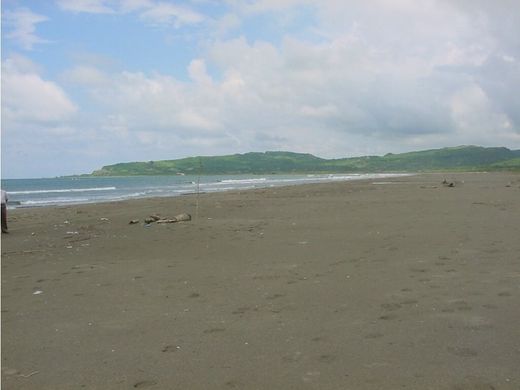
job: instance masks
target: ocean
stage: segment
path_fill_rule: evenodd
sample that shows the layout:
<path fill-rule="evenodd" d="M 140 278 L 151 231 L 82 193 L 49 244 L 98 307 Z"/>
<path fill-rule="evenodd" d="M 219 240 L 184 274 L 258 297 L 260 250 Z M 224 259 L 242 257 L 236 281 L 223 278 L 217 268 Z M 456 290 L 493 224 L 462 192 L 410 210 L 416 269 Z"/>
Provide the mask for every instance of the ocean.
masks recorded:
<path fill-rule="evenodd" d="M 116 201 L 138 198 L 174 196 L 199 192 L 204 193 L 293 185 L 313 183 L 356 180 L 369 179 L 379 179 L 402 176 L 409 174 L 373 173 L 375 174 L 337 174 L 293 175 L 244 175 L 210 176 L 142 176 L 120 177 L 71 177 L 28 179 L 1 179 L 1 187 L 8 192 L 8 208 L 55 206 Z"/>

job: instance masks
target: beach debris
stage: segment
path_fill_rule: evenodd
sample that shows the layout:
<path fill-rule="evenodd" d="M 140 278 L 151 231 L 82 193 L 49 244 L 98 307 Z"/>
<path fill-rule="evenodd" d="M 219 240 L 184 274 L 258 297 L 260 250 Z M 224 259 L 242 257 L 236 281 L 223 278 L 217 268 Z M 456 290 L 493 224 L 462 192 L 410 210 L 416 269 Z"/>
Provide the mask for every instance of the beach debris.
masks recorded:
<path fill-rule="evenodd" d="M 182 213 L 180 214 L 175 216 L 174 219 L 175 219 L 179 222 L 184 221 L 190 221 L 191 219 L 191 215 L 186 213 Z"/>
<path fill-rule="evenodd" d="M 129 223 L 130 224 L 138 224 L 140 222 L 139 219 L 132 219 L 134 220 L 130 220 Z"/>
<path fill-rule="evenodd" d="M 34 371 L 28 374 L 19 374 L 18 376 L 25 378 L 28 378 L 39 373 L 39 371 Z"/>
<path fill-rule="evenodd" d="M 454 182 L 448 182 L 445 178 L 442 182 L 442 184 L 446 187 L 453 187 L 455 186 Z"/>
<path fill-rule="evenodd" d="M 154 386 L 157 384 L 157 381 L 153 380 L 143 380 L 145 381 L 140 381 L 134 384 L 133 387 L 136 388 L 146 388 Z"/>
<path fill-rule="evenodd" d="M 173 218 L 174 219 L 162 219 L 155 221 L 159 224 L 168 223 L 174 223 L 178 222 L 177 219 Z"/>
<path fill-rule="evenodd" d="M 162 352 L 174 352 L 181 349 L 181 347 L 177 345 L 176 346 L 172 345 L 165 345 L 167 346 L 163 347 Z"/>
<path fill-rule="evenodd" d="M 105 217 L 103 217 L 99 219 L 101 220 L 99 221 L 109 221 L 109 219 Z"/>
<path fill-rule="evenodd" d="M 33 292 L 33 295 L 38 295 L 43 293 L 43 291 L 41 290 L 35 290 L 37 291 Z"/>
<path fill-rule="evenodd" d="M 190 221 L 191 219 L 191 215 L 187 213 L 182 213 L 170 218 L 168 218 L 157 215 L 152 215 L 146 218 L 145 218 L 144 222 L 148 225 L 155 222 L 159 224 L 172 223 L 180 222 L 185 221 Z"/>

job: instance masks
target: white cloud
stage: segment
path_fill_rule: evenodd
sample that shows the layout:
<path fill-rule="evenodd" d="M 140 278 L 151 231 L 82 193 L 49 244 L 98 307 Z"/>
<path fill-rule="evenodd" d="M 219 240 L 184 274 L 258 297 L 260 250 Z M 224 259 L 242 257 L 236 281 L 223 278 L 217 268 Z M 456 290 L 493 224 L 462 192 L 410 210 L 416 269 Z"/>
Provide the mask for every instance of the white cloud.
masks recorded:
<path fill-rule="evenodd" d="M 105 85 L 110 82 L 107 78 L 106 74 L 101 71 L 93 66 L 80 65 L 63 73 L 63 78 L 68 82 L 85 86 L 93 87 Z"/>
<path fill-rule="evenodd" d="M 496 110 L 493 103 L 479 86 L 475 84 L 457 92 L 451 99 L 452 114 L 456 125 L 456 130 L 453 136 L 462 139 L 472 139 L 476 143 L 485 145 L 488 144 L 507 144 L 520 141 L 520 133 L 512 131 L 513 125 L 509 117 L 503 112 Z"/>
<path fill-rule="evenodd" d="M 203 15 L 184 7 L 169 3 L 164 3 L 156 3 L 148 8 L 140 14 L 140 18 L 147 22 L 155 24 L 163 24 L 172 25 L 175 27 L 179 27 L 186 24 L 196 24 L 201 22 L 205 19 Z"/>
<path fill-rule="evenodd" d="M 55 83 L 51 81 L 45 80 L 35 71 L 36 66 L 30 66 L 30 61 L 22 57 L 13 57 L 5 60 L 2 64 L 2 106 L 4 117 L 9 126 L 14 126 L 18 123 L 31 122 L 52 123 L 70 118 L 77 111 L 77 107 L 67 96 L 63 89 Z"/>
<path fill-rule="evenodd" d="M 26 8 L 19 8 L 12 11 L 8 10 L 3 13 L 3 21 L 7 27 L 8 32 L 6 37 L 15 41 L 25 50 L 31 50 L 34 45 L 49 42 L 35 34 L 37 24 L 48 20 L 48 18 L 42 15 L 37 14 Z"/>
<path fill-rule="evenodd" d="M 173 2 L 168 2 L 148 0 L 58 0 L 58 4 L 63 10 L 78 13 L 107 14 L 117 14 L 134 13 L 138 14 L 140 19 L 148 23 L 156 25 L 170 25 L 178 28 L 184 25 L 198 24 L 206 20 L 205 16 L 195 11 L 188 7 L 179 5 Z"/>
<path fill-rule="evenodd" d="M 456 40 L 432 45 L 433 49 L 424 53 L 384 50 L 377 40 L 373 41 L 359 31 L 349 30 L 316 43 L 287 37 L 278 45 L 260 41 L 250 42 L 243 38 L 216 41 L 209 48 L 206 56 L 192 60 L 186 69 L 192 81 L 182 81 L 166 75 L 129 72 L 106 74 L 92 68 L 78 68 L 68 74 L 74 79 L 82 82 L 102 111 L 110 113 L 100 126 L 119 142 L 133 142 L 145 150 L 154 151 L 154 159 L 175 157 L 166 145 L 175 145 L 177 153 L 182 150 L 182 155 L 199 154 L 204 150 L 211 154 L 280 149 L 314 153 L 326 157 L 379 153 L 465 143 L 493 144 L 499 139 L 511 145 L 518 145 L 518 128 L 512 107 L 508 110 L 499 97 L 518 94 L 505 83 L 498 84 L 494 78 L 508 70 L 508 80 L 515 80 L 517 62 L 502 59 L 505 68 L 499 73 L 483 72 L 488 68 L 499 69 L 483 60 L 487 48 L 460 45 Z M 207 70 L 208 64 L 218 69 L 219 77 L 211 77 Z M 485 85 L 486 80 L 491 82 L 488 91 Z"/>
<path fill-rule="evenodd" d="M 76 136 L 89 148 L 84 153 L 103 162 L 171 158 L 202 154 L 217 154 L 280 149 L 308 152 L 327 157 L 384 153 L 461 144 L 503 145 L 520 149 L 520 20 L 517 3 L 504 0 L 495 8 L 484 0 L 466 1 L 426 0 L 322 1 L 293 0 L 229 1 L 229 14 L 203 15 L 177 3 L 147 0 L 76 2 L 76 12 L 103 12 L 130 13 L 149 24 L 200 27 L 189 42 L 198 48 L 185 69 L 186 79 L 145 71 L 113 71 L 117 67 L 76 57 L 78 64 L 62 74 L 61 81 L 83 100 L 80 112 L 59 85 L 42 77 L 43 72 L 31 62 L 18 58 L 10 71 L 9 61 L 4 62 L 3 88 L 13 90 L 11 100 L 4 94 L 4 115 L 9 118 L 27 119 L 62 137 Z M 304 6 L 305 34 L 291 33 L 278 24 L 259 39 L 253 30 L 274 14 L 282 20 L 300 5 Z M 74 143 L 77 153 L 84 149 Z"/>
<path fill-rule="evenodd" d="M 205 61 L 202 59 L 196 59 L 191 61 L 188 68 L 188 72 L 192 80 L 198 83 L 203 84 L 212 84 L 212 79 L 208 74 L 206 68 Z"/>
<path fill-rule="evenodd" d="M 70 11 L 76 13 L 86 13 L 103 14 L 107 14 L 114 13 L 114 10 L 111 5 L 114 1 L 102 0 L 57 0 L 57 4 L 65 11 Z"/>
<path fill-rule="evenodd" d="M 302 106 L 300 112 L 305 116 L 318 118 L 322 118 L 333 117 L 338 116 L 339 112 L 338 108 L 335 105 L 329 104 L 328 105 L 316 106 L 312 106 L 306 105 Z"/>

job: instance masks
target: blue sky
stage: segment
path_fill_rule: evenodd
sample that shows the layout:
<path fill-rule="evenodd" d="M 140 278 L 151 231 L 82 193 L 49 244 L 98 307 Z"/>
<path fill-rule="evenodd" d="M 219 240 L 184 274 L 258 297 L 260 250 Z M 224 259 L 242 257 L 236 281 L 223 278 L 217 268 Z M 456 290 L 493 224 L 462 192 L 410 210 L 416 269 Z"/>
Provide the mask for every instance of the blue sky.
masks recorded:
<path fill-rule="evenodd" d="M 286 150 L 309 153 L 328 158 L 397 152 L 469 144 L 520 149 L 520 4 L 513 0 L 486 1 L 482 0 L 321 0 L 178 1 L 154 0 L 55 0 L 38 1 L 2 0 L 2 178 L 41 177 L 86 173 L 111 163 L 181 158 L 194 155 L 213 155 L 271 150 Z"/>

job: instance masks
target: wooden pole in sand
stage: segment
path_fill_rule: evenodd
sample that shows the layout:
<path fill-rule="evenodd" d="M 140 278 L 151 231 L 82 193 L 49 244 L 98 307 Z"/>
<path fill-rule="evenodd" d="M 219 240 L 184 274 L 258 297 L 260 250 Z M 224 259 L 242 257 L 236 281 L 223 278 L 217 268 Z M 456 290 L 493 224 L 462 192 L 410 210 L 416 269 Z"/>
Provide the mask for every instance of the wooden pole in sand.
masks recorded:
<path fill-rule="evenodd" d="M 197 223 L 198 219 L 199 205 L 200 183 L 200 179 L 202 168 L 202 163 L 200 155 L 199 157 L 199 163 L 197 181 L 196 207 L 195 214 L 195 220 Z"/>

